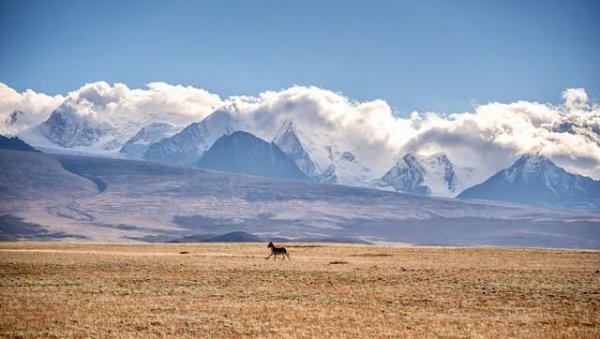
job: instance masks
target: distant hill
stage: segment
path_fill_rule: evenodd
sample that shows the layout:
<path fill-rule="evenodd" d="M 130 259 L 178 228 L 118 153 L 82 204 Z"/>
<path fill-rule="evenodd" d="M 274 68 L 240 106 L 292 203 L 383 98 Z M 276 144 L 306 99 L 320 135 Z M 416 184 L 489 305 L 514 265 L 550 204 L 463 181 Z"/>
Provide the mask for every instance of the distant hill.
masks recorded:
<path fill-rule="evenodd" d="M 259 237 L 249 233 L 240 231 L 236 231 L 218 235 L 211 235 L 203 234 L 187 236 L 182 238 L 171 241 L 176 243 L 197 242 L 263 242 L 264 240 Z"/>
<path fill-rule="evenodd" d="M 0 135 L 0 149 L 4 149 L 24 151 L 33 152 L 40 152 L 23 141 L 17 137 L 7 137 Z"/>
<path fill-rule="evenodd" d="M 525 155 L 508 168 L 499 172 L 484 182 L 463 191 L 458 197 L 462 199 L 472 199 L 495 200 L 534 205 L 574 208 L 585 208 L 593 210 L 600 210 L 600 182 L 584 176 L 570 173 L 554 164 L 551 160 L 539 155 Z"/>
<path fill-rule="evenodd" d="M 196 165 L 204 168 L 227 172 L 260 176 L 266 177 L 304 180 L 309 179 L 288 156 L 280 150 L 276 144 L 267 142 L 249 133 L 241 131 L 238 131 L 231 134 L 220 137 L 209 150 L 204 153 Z"/>
<path fill-rule="evenodd" d="M 253 234 L 266 240 L 260 245 L 266 251 L 266 241 L 285 238 L 295 241 L 345 241 L 398 242 L 408 244 L 431 244 L 457 246 L 526 246 L 588 248 L 600 249 L 600 215 L 586 211 L 549 209 L 454 199 L 443 199 L 376 190 L 295 180 L 287 180 L 209 171 L 196 168 L 132 160 L 0 150 L 0 215 L 4 215 L 3 238 L 42 240 L 61 237 L 83 237 L 89 241 L 103 242 L 140 241 L 170 241 L 194 234 L 211 234 L 201 241 L 258 241 Z M 13 222 L 19 220 L 28 225 Z"/>

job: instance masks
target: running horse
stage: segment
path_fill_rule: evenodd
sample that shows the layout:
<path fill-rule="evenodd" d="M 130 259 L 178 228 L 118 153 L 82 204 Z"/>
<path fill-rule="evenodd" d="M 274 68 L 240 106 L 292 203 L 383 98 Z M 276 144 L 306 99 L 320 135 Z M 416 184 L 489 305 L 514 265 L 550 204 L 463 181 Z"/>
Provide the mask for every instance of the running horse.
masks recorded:
<path fill-rule="evenodd" d="M 268 260 L 272 255 L 275 261 L 277 256 L 278 255 L 282 255 L 282 260 L 285 260 L 286 255 L 289 261 L 290 260 L 291 260 L 286 248 L 282 247 L 277 247 L 272 243 L 274 242 L 270 242 L 267 247 L 272 249 L 271 250 L 271 254 L 265 259 Z"/>

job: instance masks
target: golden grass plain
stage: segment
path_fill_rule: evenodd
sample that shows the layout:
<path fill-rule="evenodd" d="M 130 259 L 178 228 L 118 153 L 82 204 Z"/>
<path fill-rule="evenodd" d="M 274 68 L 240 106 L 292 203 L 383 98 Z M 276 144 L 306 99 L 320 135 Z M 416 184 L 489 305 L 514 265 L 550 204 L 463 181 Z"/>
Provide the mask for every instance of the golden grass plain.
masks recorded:
<path fill-rule="evenodd" d="M 549 337 L 600 338 L 600 252 L 590 251 L 532 249 L 402 247 L 383 246 L 312 244 L 287 244 L 292 261 L 264 260 L 269 253 L 265 244 L 124 244 L 23 243 L 0 243 L 0 337 L 13 337 L 280 337 L 307 338 L 350 337 L 429 337 L 462 338 Z"/>

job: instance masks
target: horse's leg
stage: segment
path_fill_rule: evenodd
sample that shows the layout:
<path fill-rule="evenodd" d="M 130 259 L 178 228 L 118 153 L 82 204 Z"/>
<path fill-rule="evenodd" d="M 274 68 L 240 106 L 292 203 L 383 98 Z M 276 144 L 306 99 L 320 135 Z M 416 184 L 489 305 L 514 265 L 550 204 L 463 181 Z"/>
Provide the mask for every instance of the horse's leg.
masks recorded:
<path fill-rule="evenodd" d="M 287 251 L 286 250 L 285 254 L 288 258 L 288 260 L 291 260 L 289 255 Z"/>
<path fill-rule="evenodd" d="M 267 260 L 272 256 L 273 256 L 274 253 L 272 253 L 265 259 Z"/>

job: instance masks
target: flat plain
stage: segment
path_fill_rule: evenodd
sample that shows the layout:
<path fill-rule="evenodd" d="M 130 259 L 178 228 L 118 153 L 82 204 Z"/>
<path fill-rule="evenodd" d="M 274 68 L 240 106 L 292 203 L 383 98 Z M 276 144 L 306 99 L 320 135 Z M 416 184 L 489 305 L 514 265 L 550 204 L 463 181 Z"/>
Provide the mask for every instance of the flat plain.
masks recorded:
<path fill-rule="evenodd" d="M 547 337 L 600 338 L 600 251 L 490 248 L 404 247 L 361 245 L 287 244 L 292 260 L 264 260 L 269 253 L 265 244 L 98 244 L 20 242 L 16 243 L 0 243 L 0 337 L 374 337 L 439 337 L 454 338 Z"/>

